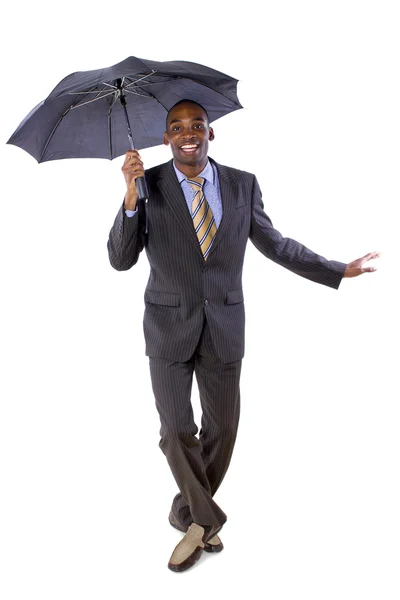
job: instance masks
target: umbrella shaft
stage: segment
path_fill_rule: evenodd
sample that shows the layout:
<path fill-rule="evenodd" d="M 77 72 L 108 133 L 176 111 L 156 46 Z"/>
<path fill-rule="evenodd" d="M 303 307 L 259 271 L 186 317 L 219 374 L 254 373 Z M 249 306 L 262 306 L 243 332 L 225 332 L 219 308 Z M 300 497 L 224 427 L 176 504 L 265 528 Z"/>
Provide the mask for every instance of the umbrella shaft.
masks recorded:
<path fill-rule="evenodd" d="M 130 145 L 130 149 L 133 150 L 135 149 L 131 129 L 129 118 L 126 106 L 126 102 L 125 97 L 121 95 L 120 100 L 121 98 L 121 103 L 123 107 L 124 112 L 127 125 L 128 133 L 128 137 Z"/>
<path fill-rule="evenodd" d="M 126 99 L 124 95 L 121 90 L 120 100 L 122 104 L 125 116 L 128 132 L 128 137 L 130 145 L 130 149 L 133 150 L 135 149 L 131 129 L 129 118 L 126 106 Z M 140 177 L 136 179 L 136 184 L 139 196 L 138 195 L 138 200 L 148 200 L 148 192 L 146 182 L 144 177 Z M 146 214 L 146 234 L 147 232 L 147 212 Z"/>

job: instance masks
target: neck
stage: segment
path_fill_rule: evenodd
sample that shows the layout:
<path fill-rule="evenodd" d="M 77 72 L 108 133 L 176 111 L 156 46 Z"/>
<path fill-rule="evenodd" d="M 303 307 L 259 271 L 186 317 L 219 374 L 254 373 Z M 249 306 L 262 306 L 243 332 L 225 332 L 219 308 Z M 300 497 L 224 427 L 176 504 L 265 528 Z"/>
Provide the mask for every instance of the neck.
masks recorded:
<path fill-rule="evenodd" d="M 191 165 L 183 164 L 176 161 L 174 161 L 176 166 L 179 171 L 189 178 L 193 178 L 199 175 L 203 170 L 207 164 L 208 160 L 208 156 L 203 163 L 204 164 L 198 165 L 199 164 Z"/>

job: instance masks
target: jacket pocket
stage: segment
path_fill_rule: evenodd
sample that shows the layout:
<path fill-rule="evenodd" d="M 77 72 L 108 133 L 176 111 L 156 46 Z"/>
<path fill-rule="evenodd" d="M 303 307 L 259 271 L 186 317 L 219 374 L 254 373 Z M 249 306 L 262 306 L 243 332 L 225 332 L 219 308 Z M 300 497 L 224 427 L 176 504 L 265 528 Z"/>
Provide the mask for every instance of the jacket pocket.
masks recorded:
<path fill-rule="evenodd" d="M 145 290 L 144 301 L 153 304 L 167 306 L 176 307 L 180 306 L 180 295 L 178 294 L 164 292 L 152 290 Z"/>
<path fill-rule="evenodd" d="M 226 297 L 225 303 L 228 304 L 236 304 L 241 303 L 244 301 L 243 290 L 241 289 L 237 289 L 235 290 L 231 290 L 227 292 Z"/>

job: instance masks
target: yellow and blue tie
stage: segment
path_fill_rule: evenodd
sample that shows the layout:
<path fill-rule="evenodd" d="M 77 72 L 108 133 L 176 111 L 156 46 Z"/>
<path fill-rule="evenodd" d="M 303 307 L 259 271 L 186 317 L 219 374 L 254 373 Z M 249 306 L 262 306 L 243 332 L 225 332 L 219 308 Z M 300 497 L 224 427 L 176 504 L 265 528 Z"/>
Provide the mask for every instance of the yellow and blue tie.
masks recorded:
<path fill-rule="evenodd" d="M 206 260 L 212 245 L 213 239 L 216 233 L 217 229 L 214 217 L 211 209 L 204 195 L 203 188 L 205 179 L 200 177 L 186 179 L 196 193 L 192 202 L 192 218 L 194 227 L 197 235 L 204 260 Z"/>

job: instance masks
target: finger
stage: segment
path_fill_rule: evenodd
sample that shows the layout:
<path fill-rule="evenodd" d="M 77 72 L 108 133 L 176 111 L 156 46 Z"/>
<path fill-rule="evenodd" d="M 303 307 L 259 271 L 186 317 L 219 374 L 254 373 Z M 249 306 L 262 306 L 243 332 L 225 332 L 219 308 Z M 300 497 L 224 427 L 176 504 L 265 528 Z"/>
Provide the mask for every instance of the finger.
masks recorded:
<path fill-rule="evenodd" d="M 377 268 L 375 267 L 363 267 L 361 270 L 362 273 L 373 272 L 377 271 Z"/>
<path fill-rule="evenodd" d="M 371 259 L 373 259 L 381 257 L 381 253 L 379 252 L 373 252 L 369 254 L 373 255 L 371 257 Z"/>
<path fill-rule="evenodd" d="M 141 169 L 137 170 L 135 170 L 132 174 L 131 172 L 132 177 L 132 181 L 136 180 L 139 177 L 143 177 L 144 175 L 144 171 Z"/>
<path fill-rule="evenodd" d="M 125 156 L 125 159 L 124 164 L 127 164 L 135 160 L 141 160 L 141 158 L 139 152 L 136 150 L 131 150 L 133 151 L 128 151 Z"/>
<path fill-rule="evenodd" d="M 144 170 L 144 166 L 142 162 L 143 161 L 137 160 L 134 161 L 125 163 L 122 167 L 122 171 L 125 172 L 129 172 L 133 170 Z"/>
<path fill-rule="evenodd" d="M 378 258 L 379 256 L 379 252 L 371 252 L 369 253 L 360 259 L 362 262 L 363 263 L 375 258 Z"/>
<path fill-rule="evenodd" d="M 143 170 L 144 172 L 144 167 L 142 163 L 138 162 L 136 163 L 134 163 L 126 165 L 122 168 L 122 171 L 125 173 L 129 173 L 138 170 Z"/>
<path fill-rule="evenodd" d="M 132 156 L 139 156 L 139 151 L 136 149 L 132 149 L 134 150 L 128 150 L 125 155 L 125 158 L 128 158 Z"/>
<path fill-rule="evenodd" d="M 137 165 L 139 165 L 143 168 L 143 164 L 140 158 L 132 158 L 131 160 L 127 160 L 122 166 L 122 169 L 128 169 Z"/>

